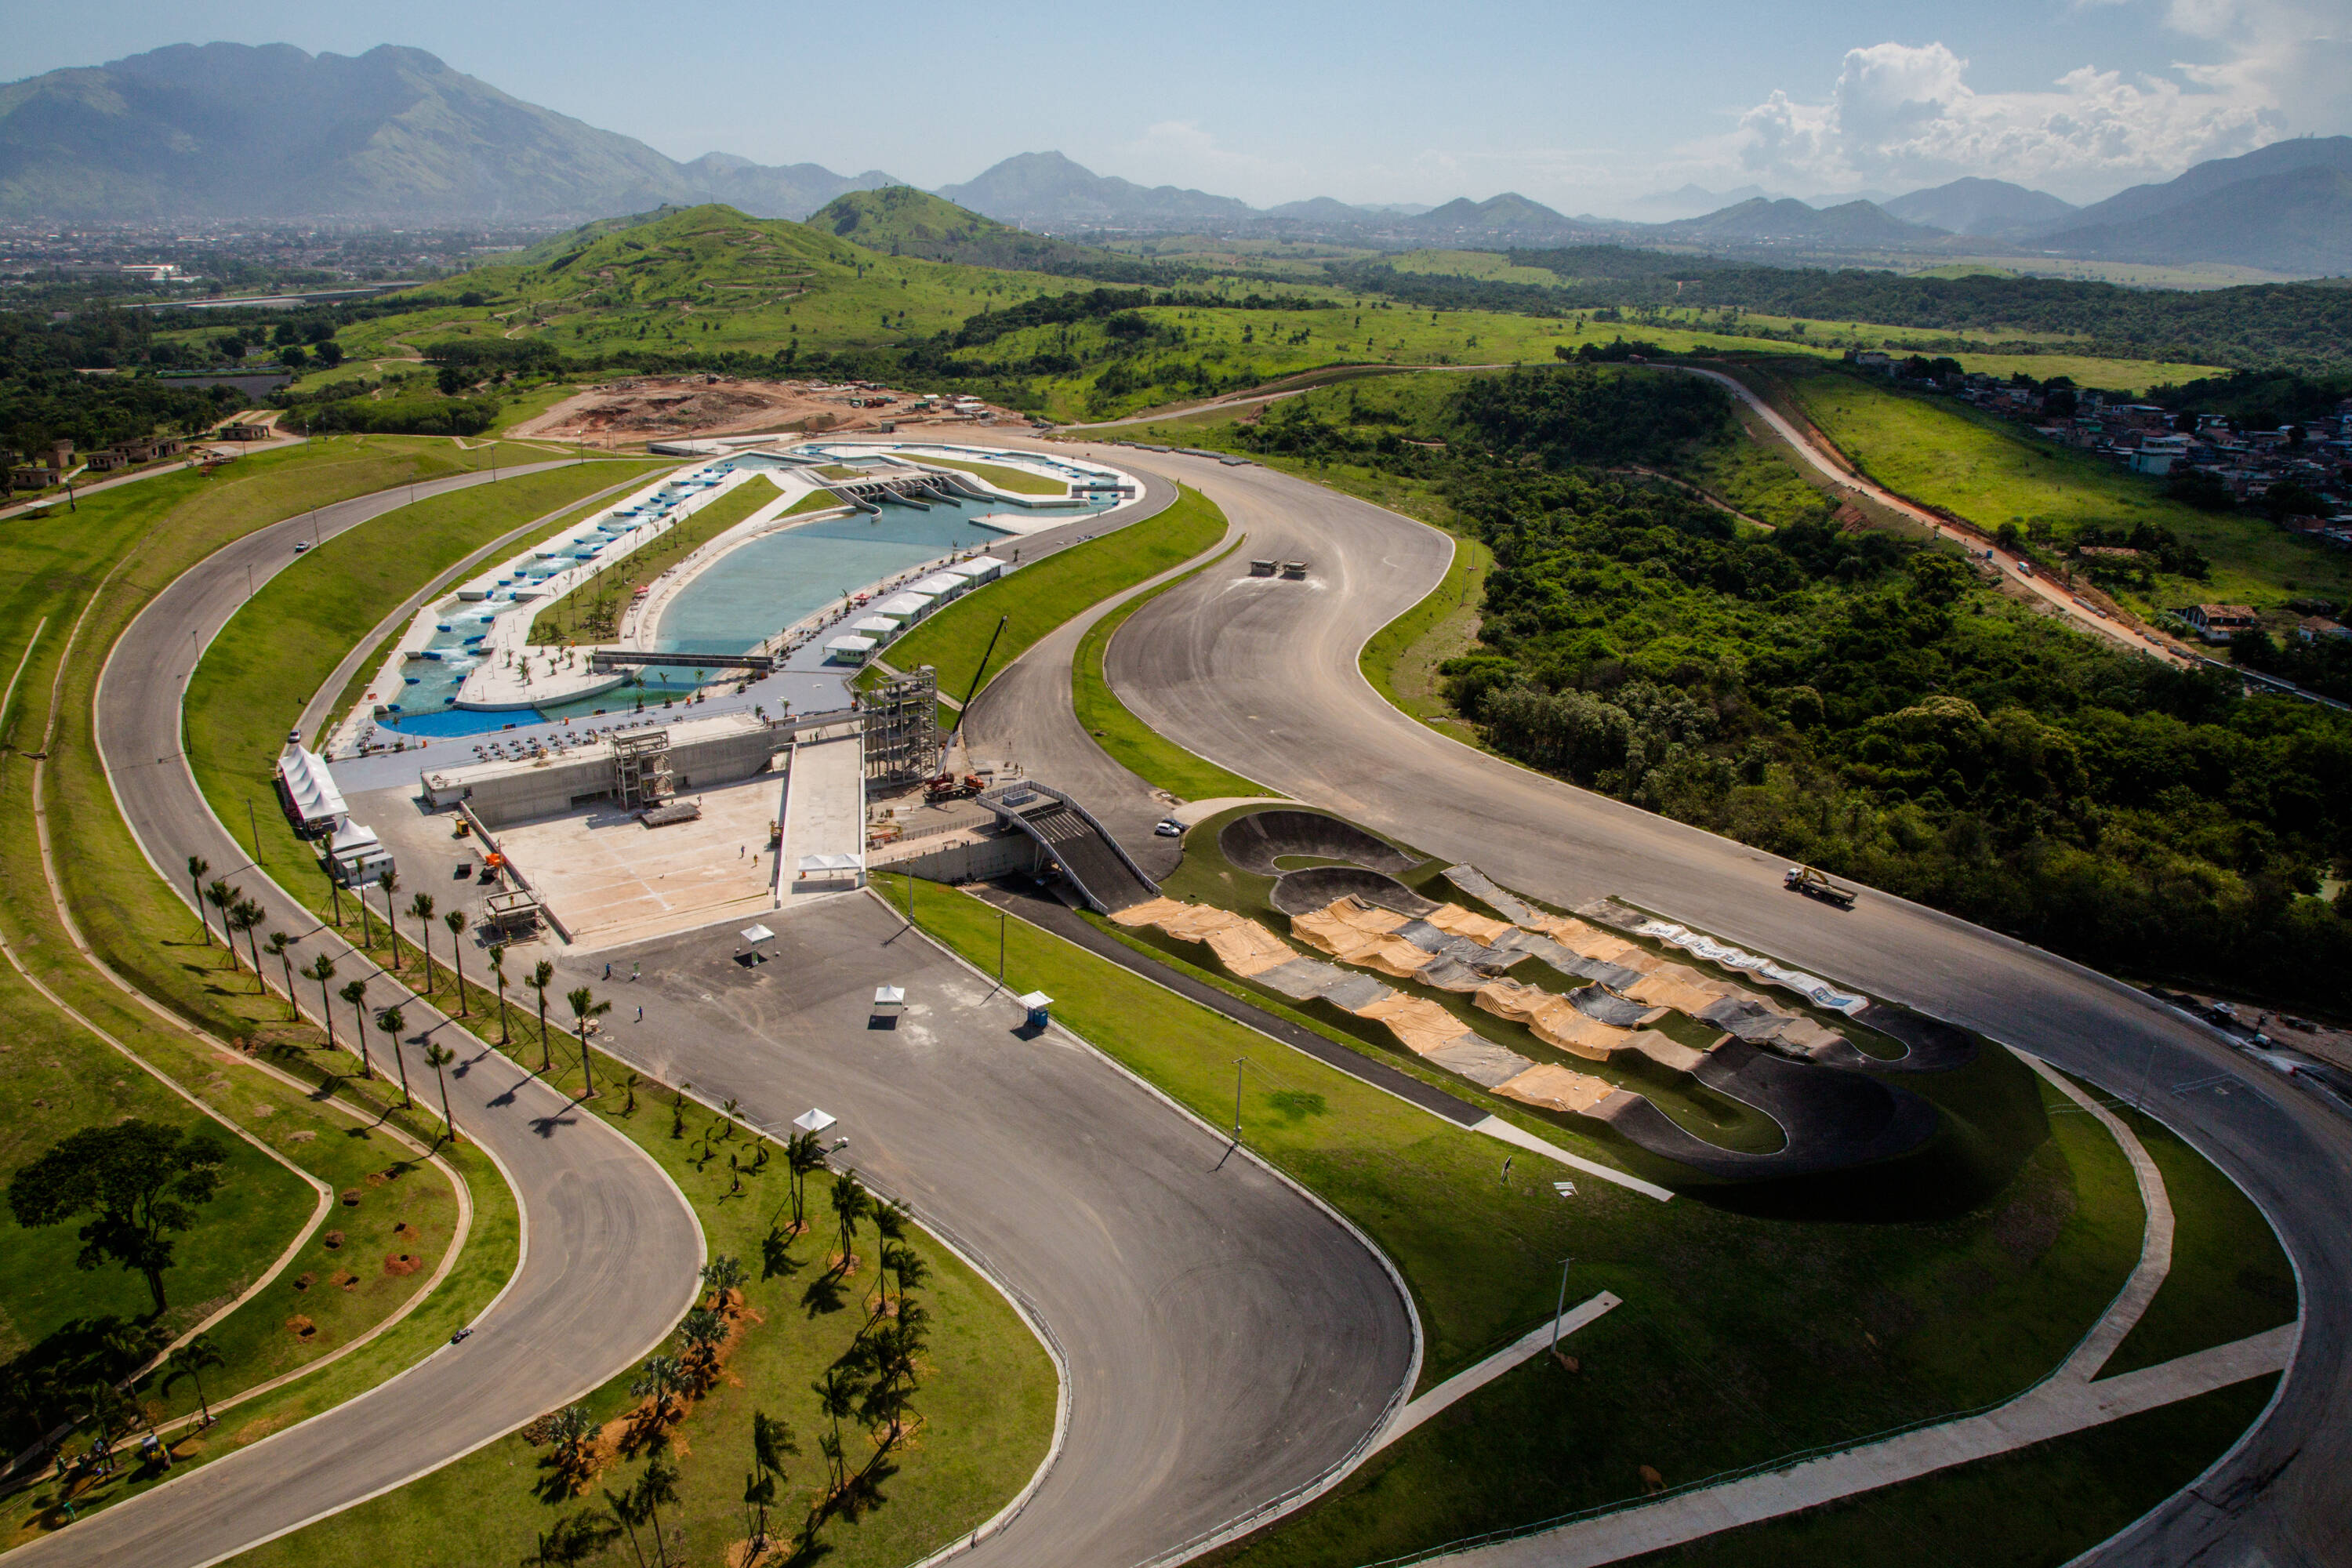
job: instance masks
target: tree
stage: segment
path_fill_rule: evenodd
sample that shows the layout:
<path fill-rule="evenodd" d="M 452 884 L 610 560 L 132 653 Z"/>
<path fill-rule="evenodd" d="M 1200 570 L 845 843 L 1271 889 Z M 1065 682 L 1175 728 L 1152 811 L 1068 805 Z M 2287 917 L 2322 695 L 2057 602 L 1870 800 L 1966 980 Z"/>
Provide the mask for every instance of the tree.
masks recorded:
<path fill-rule="evenodd" d="M 525 1565 L 538 1564 L 541 1568 L 574 1568 L 597 1557 L 622 1533 L 622 1525 L 592 1505 L 559 1519 L 551 1530 L 539 1537 L 536 1555 L 521 1560 Z M 321 348 L 334 347 L 330 342 Z"/>
<path fill-rule="evenodd" d="M 550 960 L 541 959 L 534 966 L 525 984 L 536 993 L 539 1032 L 542 1042 L 542 1074 L 552 1071 L 547 1020 L 547 993 L 555 974 L 555 967 Z"/>
<path fill-rule="evenodd" d="M 273 931 L 266 945 L 268 951 L 273 955 L 280 958 L 289 1007 L 293 1016 L 299 1017 L 299 1007 L 295 1003 L 293 984 L 294 973 L 291 968 L 290 951 L 294 939 L 283 931 Z"/>
<path fill-rule="evenodd" d="M 636 1489 L 638 1498 L 651 1524 L 659 1563 L 667 1565 L 667 1545 L 658 1510 L 663 1504 L 677 1505 L 678 1499 L 676 1484 L 680 1473 L 657 1451 L 648 1462 L 647 1468 L 639 1479 Z"/>
<path fill-rule="evenodd" d="M 389 1037 L 398 1068 L 403 1095 L 402 1109 L 414 1105 L 405 1069 L 405 1057 L 402 1047 L 402 1038 L 405 1025 L 404 1014 L 397 1005 L 381 1008 L 376 1015 L 376 1026 Z"/>
<path fill-rule="evenodd" d="M 258 937 L 255 934 L 266 917 L 266 910 L 255 900 L 239 899 L 228 911 L 227 918 L 232 932 L 247 934 L 258 991 L 267 991 L 259 959 Z"/>
<path fill-rule="evenodd" d="M 846 1274 L 855 1260 L 853 1249 L 858 1226 L 872 1212 L 873 1200 L 854 1170 L 845 1170 L 835 1175 L 831 1185 L 829 1201 L 839 1226 L 842 1246 L 842 1272 Z"/>
<path fill-rule="evenodd" d="M 786 1146 L 786 1158 L 791 1188 L 793 1228 L 796 1234 L 806 1227 L 804 1199 L 806 1175 L 824 1167 L 825 1156 L 818 1134 L 812 1131 L 794 1134 Z"/>
<path fill-rule="evenodd" d="M 165 1363 L 165 1373 L 159 1385 L 165 1394 L 176 1384 L 184 1379 L 192 1382 L 199 1397 L 201 1425 L 207 1426 L 212 1424 L 207 1399 L 202 1382 L 202 1373 L 226 1365 L 226 1359 L 208 1334 L 199 1333 L 171 1352 Z"/>
<path fill-rule="evenodd" d="M 769 1507 L 772 1505 L 778 1484 L 786 1479 L 785 1456 L 797 1457 L 800 1451 L 789 1425 L 755 1409 L 752 1426 L 754 1469 L 747 1483 L 745 1497 L 747 1508 L 755 1511 L 750 1521 L 751 1549 L 746 1557 L 755 1562 L 766 1544 Z"/>
<path fill-rule="evenodd" d="M 365 1029 L 366 1015 L 365 1011 L 366 989 L 363 980 L 352 980 L 341 988 L 339 994 L 354 1011 L 359 1053 L 362 1057 L 363 1076 L 372 1076 L 373 1067 L 366 1044 Z"/>
<path fill-rule="evenodd" d="M 493 973 L 498 996 L 500 1039 L 499 1043 L 502 1048 L 509 1044 L 508 1014 L 504 995 L 507 980 L 504 963 L 507 949 L 503 943 L 492 943 L 487 950 L 487 958 Z"/>
<path fill-rule="evenodd" d="M 558 1411 L 548 1421 L 548 1431 L 554 1447 L 554 1458 L 559 1470 L 576 1484 L 585 1472 L 586 1444 L 599 1429 L 584 1405 L 574 1404 Z"/>
<path fill-rule="evenodd" d="M 453 980 L 459 1004 L 459 1016 L 468 1016 L 462 969 L 462 935 L 468 923 L 468 918 L 463 910 L 454 910 L 444 915 L 444 924 L 451 934 Z"/>
<path fill-rule="evenodd" d="M 234 969 L 237 964 L 237 959 L 230 934 L 227 914 L 229 909 L 238 897 L 239 889 L 222 879 L 215 879 L 205 888 L 205 898 L 220 916 L 225 943 Z"/>
<path fill-rule="evenodd" d="M 678 1332 L 687 1348 L 687 1362 L 694 1368 L 696 1375 L 707 1383 L 715 1377 L 718 1366 L 717 1351 L 727 1336 L 729 1327 L 721 1315 L 707 1307 L 698 1305 L 690 1310 L 680 1322 Z"/>
<path fill-rule="evenodd" d="M 429 894 L 418 892 L 412 900 L 408 911 L 420 927 L 420 940 L 424 959 L 425 994 L 431 994 L 435 983 L 430 949 L 431 921 L 435 910 L 435 900 Z"/>
<path fill-rule="evenodd" d="M 606 1488 L 604 1495 L 614 1517 L 626 1531 L 632 1544 L 632 1549 L 640 1568 L 644 1568 L 646 1561 L 636 1533 L 636 1526 L 646 1521 L 646 1510 L 633 1489 L 616 1493 Z"/>
<path fill-rule="evenodd" d="M 145 1278 L 158 1318 L 167 1307 L 163 1274 L 172 1264 L 174 1234 L 187 1230 L 219 1188 L 227 1151 L 207 1130 L 189 1131 L 133 1118 L 107 1127 L 86 1128 L 71 1134 L 10 1177 L 8 1205 L 19 1226 L 35 1229 L 86 1215 L 91 1216 L 79 1234 L 84 1245 L 76 1266 L 89 1271 L 109 1258 Z"/>
<path fill-rule="evenodd" d="M 458 1135 L 451 1110 L 446 1088 L 445 1068 L 456 1059 L 456 1052 L 436 1041 L 427 1044 L 425 1055 L 427 1062 L 436 1071 L 444 1110 L 444 1116 L 452 1143 L 458 1142 Z"/>
<path fill-rule="evenodd" d="M 321 952 L 302 973 L 305 977 L 315 981 L 321 985 L 321 1018 L 327 1032 L 329 1049 L 334 1048 L 335 1043 L 332 1028 L 331 1001 L 327 987 L 336 973 L 336 966 L 331 957 Z"/>
<path fill-rule="evenodd" d="M 730 1293 L 740 1287 L 748 1276 L 740 1259 L 729 1255 L 719 1255 L 711 1258 L 700 1270 L 702 1285 L 712 1293 L 711 1306 L 715 1309 L 725 1310 Z"/>
<path fill-rule="evenodd" d="M 588 1034 L 590 1020 L 612 1011 L 611 1000 L 595 1001 L 589 987 L 582 986 L 572 990 L 565 994 L 575 1019 L 575 1030 L 583 1047 L 583 1099 L 594 1097 Z"/>
<path fill-rule="evenodd" d="M 195 907 L 203 927 L 205 944 L 209 947 L 211 941 L 211 926 L 205 910 L 205 894 L 204 879 L 209 870 L 209 862 L 200 857 L 191 854 L 187 858 L 186 867 L 192 880 Z"/>
<path fill-rule="evenodd" d="M 631 1384 L 632 1396 L 653 1399 L 655 1415 L 657 1419 L 667 1417 L 673 1397 L 685 1384 L 685 1373 L 677 1358 L 658 1354 L 647 1359 L 640 1374 Z"/>
<path fill-rule="evenodd" d="M 387 866 L 379 874 L 375 881 L 385 896 L 389 945 L 391 950 L 392 970 L 395 974 L 400 971 L 401 960 L 392 896 L 397 889 L 399 878 L 396 868 Z"/>

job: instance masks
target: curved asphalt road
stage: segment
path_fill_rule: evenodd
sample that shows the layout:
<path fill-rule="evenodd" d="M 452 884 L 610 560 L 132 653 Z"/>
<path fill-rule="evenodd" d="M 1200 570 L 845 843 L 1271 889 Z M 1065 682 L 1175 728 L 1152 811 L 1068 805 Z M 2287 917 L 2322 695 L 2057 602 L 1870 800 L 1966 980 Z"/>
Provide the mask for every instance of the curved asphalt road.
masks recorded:
<path fill-rule="evenodd" d="M 700 1227 L 669 1178 L 627 1140 L 459 1031 L 347 946 L 256 869 L 200 795 L 180 751 L 180 696 L 198 655 L 247 596 L 247 567 L 263 579 L 289 563 L 295 540 L 336 533 L 409 503 L 407 486 L 265 528 L 220 550 L 168 586 L 135 619 L 108 657 L 96 702 L 95 734 L 119 803 L 148 858 L 184 900 L 190 890 L 181 866 L 194 852 L 268 909 L 269 928 L 305 933 L 293 953 L 298 970 L 321 952 L 339 966 L 334 984 L 367 979 L 372 1007 L 399 1003 L 414 1020 L 404 1049 L 421 1104 L 432 1095 L 425 1043 L 446 1037 L 460 1057 L 450 1075 L 451 1104 L 461 1130 L 501 1166 L 521 1208 L 525 1247 L 520 1267 L 462 1344 L 444 1347 L 395 1378 L 314 1418 L 9 1554 L 25 1565 L 139 1563 L 143 1568 L 197 1568 L 425 1474 L 587 1391 L 654 1348 L 690 1304 L 704 1254 Z M 418 483 L 416 499 L 492 481 L 486 473 Z M 370 1031 L 375 1058 L 388 1068 L 382 1034 Z M 339 1003 L 338 1038 L 348 1039 L 352 1021 Z M 499 470 L 504 478 L 559 465 Z"/>
<path fill-rule="evenodd" d="M 1145 460 L 1209 494 L 1251 538 L 1250 548 L 1139 610 L 1109 645 L 1106 670 L 1123 700 L 1149 726 L 1220 764 L 1434 852 L 1483 865 L 1509 884 L 1566 905 L 1616 892 L 1697 927 L 2021 1046 L 2127 1097 L 2147 1085 L 2150 1107 L 2232 1173 L 2273 1218 L 2302 1274 L 2306 1323 L 2301 1345 L 2272 1415 L 2215 1475 L 2105 1548 L 2103 1561 L 2320 1563 L 2352 1562 L 2352 1248 L 2343 1245 L 2341 1215 L 2352 1210 L 2352 1123 L 2168 1007 L 2053 955 L 1888 895 L 1866 893 L 1853 911 L 1839 911 L 1781 889 L 1780 862 L 1754 849 L 1512 765 L 1454 742 L 1389 706 L 1360 676 L 1356 658 L 1364 640 L 1435 586 L 1450 561 L 1451 541 L 1412 520 L 1268 469 L 1157 453 Z M 1309 562 L 1305 583 L 1249 577 L 1245 554 Z M 1033 710 L 991 720 L 1048 742 L 1076 731 Z M 1048 752 L 1026 759 L 1046 779 L 1101 764 Z M 1024 706 L 1067 700 L 1067 682 L 1033 677 Z"/>

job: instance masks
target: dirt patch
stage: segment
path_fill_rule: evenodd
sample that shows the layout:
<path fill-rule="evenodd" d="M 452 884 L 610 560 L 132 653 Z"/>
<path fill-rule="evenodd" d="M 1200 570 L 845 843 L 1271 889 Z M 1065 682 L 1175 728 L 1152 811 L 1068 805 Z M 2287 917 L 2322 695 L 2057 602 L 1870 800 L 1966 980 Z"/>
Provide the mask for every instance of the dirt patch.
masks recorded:
<path fill-rule="evenodd" d="M 415 1273 L 421 1266 L 421 1261 L 414 1254 L 403 1252 L 388 1256 L 384 1264 L 384 1273 L 393 1276 L 405 1276 Z"/>
<path fill-rule="evenodd" d="M 291 1412 L 284 1412 L 269 1416 L 260 1417 L 247 1423 L 226 1440 L 226 1447 L 236 1447 L 250 1444 L 287 1426 L 292 1418 Z"/>
<path fill-rule="evenodd" d="M 329 1250 L 340 1249 L 344 1243 L 345 1237 L 344 1233 L 339 1229 L 326 1233 L 322 1239 L 322 1246 Z"/>
<path fill-rule="evenodd" d="M 905 428 L 910 422 L 969 423 L 961 419 L 936 419 L 911 407 L 903 395 L 818 383 L 751 380 L 692 375 L 626 378 L 588 388 L 515 427 L 511 436 L 623 442 L 685 436 L 786 430 L 827 431 L 873 430 L 885 421 Z M 887 396 L 897 400 L 886 406 L 852 407 L 852 399 L 867 403 Z M 982 415 L 1019 418 L 1002 410 L 987 407 Z"/>
<path fill-rule="evenodd" d="M 286 1328 L 299 1340 L 306 1342 L 315 1337 L 318 1331 L 317 1325 L 306 1316 L 298 1315 L 287 1320 Z"/>
<path fill-rule="evenodd" d="M 380 1187 L 385 1184 L 392 1179 L 389 1173 L 382 1172 L 369 1173 L 363 1180 L 369 1187 Z"/>
<path fill-rule="evenodd" d="M 343 1205 L 349 1207 L 358 1207 L 363 1195 L 362 1190 L 358 1188 L 345 1189 L 341 1195 L 341 1201 Z"/>
<path fill-rule="evenodd" d="M 344 1270 L 338 1269 L 330 1278 L 330 1283 L 347 1291 L 353 1289 L 359 1281 L 358 1276 Z"/>
<path fill-rule="evenodd" d="M 420 1234 L 419 1229 L 404 1220 L 395 1223 L 393 1228 L 393 1234 L 396 1238 L 406 1239 L 415 1239 Z"/>
<path fill-rule="evenodd" d="M 295 1289 L 299 1291 L 307 1291 L 316 1281 L 316 1276 L 314 1272 L 306 1271 L 295 1279 L 292 1283 Z"/>

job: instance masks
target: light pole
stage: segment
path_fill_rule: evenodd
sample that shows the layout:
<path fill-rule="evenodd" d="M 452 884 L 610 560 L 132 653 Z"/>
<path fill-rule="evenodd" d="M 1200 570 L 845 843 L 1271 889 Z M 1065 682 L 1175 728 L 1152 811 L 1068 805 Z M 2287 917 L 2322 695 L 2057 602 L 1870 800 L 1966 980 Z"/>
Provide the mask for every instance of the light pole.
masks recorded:
<path fill-rule="evenodd" d="M 1233 1131 L 1233 1140 L 1235 1144 L 1239 1143 L 1242 1134 L 1242 1108 L 1243 1077 L 1246 1058 L 1236 1058 L 1236 1083 L 1234 1121 Z"/>
<path fill-rule="evenodd" d="M 1003 984 L 1005 962 L 1005 925 L 1006 912 L 1001 908 L 999 911 L 1000 933 L 1000 944 L 999 969 L 997 977 L 1000 987 Z"/>
<path fill-rule="evenodd" d="M 249 795 L 247 800 L 248 809 L 249 837 L 252 842 L 254 861 L 257 868 L 259 858 L 257 823 L 254 800 Z"/>
<path fill-rule="evenodd" d="M 1552 1329 L 1550 1352 L 1557 1358 L 1560 1330 L 1560 1320 L 1564 1313 L 1565 1292 L 1570 1267 L 1572 1262 L 1572 1257 L 1565 1257 L 1563 1260 L 1560 1284 Z"/>

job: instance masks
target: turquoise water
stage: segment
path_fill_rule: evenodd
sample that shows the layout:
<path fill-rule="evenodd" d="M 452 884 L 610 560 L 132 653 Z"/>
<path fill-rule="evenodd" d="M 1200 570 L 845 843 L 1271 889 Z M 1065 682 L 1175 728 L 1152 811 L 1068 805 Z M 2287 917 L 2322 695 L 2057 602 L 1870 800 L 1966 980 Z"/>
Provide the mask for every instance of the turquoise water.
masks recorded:
<path fill-rule="evenodd" d="M 1020 541 L 972 524 L 971 516 L 1008 510 L 1001 502 L 933 502 L 928 510 L 886 505 L 879 513 L 802 524 L 742 545 L 670 598 L 655 632 L 659 652 L 739 654 L 843 595 L 958 551 L 978 548 L 1009 555 Z M 1075 509 L 1066 514 L 1072 521 L 1086 514 Z"/>

